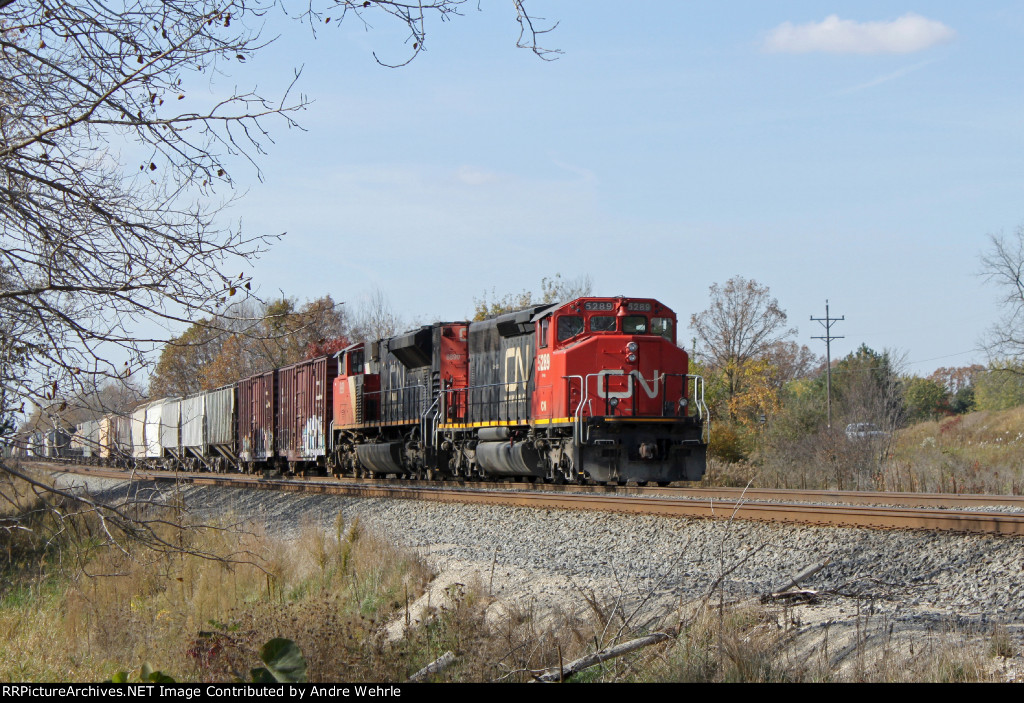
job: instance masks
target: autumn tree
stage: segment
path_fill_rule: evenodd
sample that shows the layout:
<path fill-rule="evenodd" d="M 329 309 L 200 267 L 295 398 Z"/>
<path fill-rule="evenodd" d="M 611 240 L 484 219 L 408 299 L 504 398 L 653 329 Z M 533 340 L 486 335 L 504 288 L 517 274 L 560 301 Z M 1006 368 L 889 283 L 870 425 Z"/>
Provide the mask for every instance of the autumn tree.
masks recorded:
<path fill-rule="evenodd" d="M 767 425 L 759 457 L 760 475 L 765 485 L 798 488 L 853 488 L 868 489 L 878 487 L 891 450 L 894 433 L 905 417 L 904 380 L 901 376 L 900 359 L 890 351 L 878 352 L 863 344 L 858 349 L 832 364 L 833 422 L 829 424 L 826 412 L 826 385 L 823 370 L 818 370 L 808 376 L 788 382 L 780 394 L 781 409 Z M 881 432 L 868 438 L 849 438 L 844 430 L 850 423 L 871 423 Z"/>
<path fill-rule="evenodd" d="M 182 334 L 170 340 L 165 344 L 157 362 L 150 380 L 149 393 L 151 397 L 184 396 L 203 390 L 206 385 L 204 381 L 204 371 L 219 355 L 224 343 L 223 337 L 211 324 L 211 320 L 205 318 L 193 324 Z"/>
<path fill-rule="evenodd" d="M 949 409 L 955 414 L 961 414 L 974 410 L 976 405 L 976 385 L 978 381 L 986 372 L 986 368 L 978 363 L 963 367 L 943 367 L 935 370 L 928 378 L 942 385 L 949 396 Z"/>
<path fill-rule="evenodd" d="M 1024 405 L 1024 362 L 1004 360 L 991 362 L 986 372 L 975 378 L 975 396 L 978 409 L 991 411 L 1007 409 Z"/>
<path fill-rule="evenodd" d="M 150 397 L 182 396 L 219 387 L 249 376 L 317 356 L 338 351 L 349 343 L 346 320 L 339 305 L 329 295 L 300 305 L 295 298 L 280 298 L 262 306 L 249 302 L 232 310 L 226 315 L 197 323 L 164 346 L 150 382 Z"/>
<path fill-rule="evenodd" d="M 690 326 L 696 334 L 698 342 L 698 356 L 702 357 L 710 369 L 723 375 L 729 400 L 741 391 L 746 363 L 766 355 L 773 349 L 785 349 L 794 354 L 792 349 L 779 346 L 796 333 L 796 328 L 786 328 L 787 316 L 775 298 L 771 297 L 769 287 L 736 275 L 722 286 L 716 283 L 709 288 L 710 304 L 708 308 L 691 316 Z"/>
<path fill-rule="evenodd" d="M 763 358 L 767 360 L 773 368 L 772 384 L 780 391 L 788 384 L 794 381 L 815 378 L 823 371 L 825 364 L 824 359 L 816 354 L 808 347 L 793 341 L 784 341 L 780 340 L 770 345 L 763 354 Z"/>

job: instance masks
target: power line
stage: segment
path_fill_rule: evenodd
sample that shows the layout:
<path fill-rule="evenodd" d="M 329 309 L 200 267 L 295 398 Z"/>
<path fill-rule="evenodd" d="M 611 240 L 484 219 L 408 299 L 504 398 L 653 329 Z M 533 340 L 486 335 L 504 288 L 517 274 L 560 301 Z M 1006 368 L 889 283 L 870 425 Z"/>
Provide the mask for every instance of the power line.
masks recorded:
<path fill-rule="evenodd" d="M 845 316 L 837 318 L 831 318 L 829 312 L 829 302 L 826 298 L 826 316 L 823 318 L 816 318 L 812 315 L 809 320 L 820 322 L 825 329 L 825 336 L 813 336 L 812 339 L 823 339 L 826 343 L 826 387 L 827 409 L 827 426 L 831 429 L 831 395 L 830 391 L 831 381 L 831 368 L 830 345 L 831 341 L 835 339 L 843 339 L 844 337 L 831 335 L 831 326 L 837 322 L 845 320 Z"/>

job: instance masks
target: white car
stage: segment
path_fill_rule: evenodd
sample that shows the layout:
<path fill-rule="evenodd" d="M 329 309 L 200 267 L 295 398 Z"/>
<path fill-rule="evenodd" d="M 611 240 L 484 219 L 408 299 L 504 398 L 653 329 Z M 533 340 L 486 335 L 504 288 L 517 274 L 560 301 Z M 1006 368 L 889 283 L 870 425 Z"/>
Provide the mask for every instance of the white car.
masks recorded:
<path fill-rule="evenodd" d="M 880 429 L 877 425 L 870 423 L 853 423 L 846 426 L 845 433 L 848 440 L 878 439 L 887 437 L 888 433 Z"/>

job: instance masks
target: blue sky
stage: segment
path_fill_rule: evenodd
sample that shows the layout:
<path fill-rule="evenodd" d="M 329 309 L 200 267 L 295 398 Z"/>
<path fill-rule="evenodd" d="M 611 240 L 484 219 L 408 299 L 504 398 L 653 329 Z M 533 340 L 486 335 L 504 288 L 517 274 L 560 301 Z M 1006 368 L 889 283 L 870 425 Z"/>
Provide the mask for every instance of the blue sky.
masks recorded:
<path fill-rule="evenodd" d="M 280 129 L 262 162 L 263 182 L 240 165 L 232 171 L 246 195 L 229 213 L 253 233 L 288 233 L 252 270 L 262 292 L 354 302 L 377 285 L 407 319 L 465 319 L 481 293 L 538 289 L 542 276 L 590 274 L 596 293 L 655 296 L 678 311 L 682 337 L 690 314 L 708 307 L 708 287 L 738 274 L 768 285 L 799 330 L 798 340 L 824 355 L 817 322 L 829 298 L 832 313 L 847 318 L 834 327 L 833 358 L 864 344 L 903 352 L 913 373 L 985 360 L 976 343 L 998 316 L 997 293 L 977 275 L 988 234 L 1012 233 L 1024 220 L 1024 5 L 1009 2 L 896 4 L 887 2 L 575 3 L 533 0 L 530 12 L 560 24 L 543 42 L 565 53 L 550 63 L 514 47 L 518 31 L 511 3 L 470 4 L 454 21 L 429 25 L 425 52 L 404 69 L 382 68 L 373 59 L 405 60 L 403 37 L 386 17 L 372 16 L 369 30 L 353 18 L 322 27 L 314 40 L 307 27 L 270 20 L 265 31 L 282 37 L 230 80 L 274 94 L 297 65 L 305 66 L 298 88 L 316 102 L 298 117 L 306 131 Z"/>

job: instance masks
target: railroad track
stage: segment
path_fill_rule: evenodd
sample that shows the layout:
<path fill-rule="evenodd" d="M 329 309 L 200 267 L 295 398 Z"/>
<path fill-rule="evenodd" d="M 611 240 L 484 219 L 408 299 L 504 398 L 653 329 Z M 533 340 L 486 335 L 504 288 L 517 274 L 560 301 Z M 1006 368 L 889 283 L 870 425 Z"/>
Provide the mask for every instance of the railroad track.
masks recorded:
<path fill-rule="evenodd" d="M 507 484 L 399 481 L 362 481 L 357 479 L 313 478 L 261 478 L 253 476 L 136 471 L 133 476 L 140 479 L 267 490 L 298 491 L 376 498 L 409 499 L 555 509 L 590 510 L 675 517 L 730 519 L 881 529 L 917 529 L 1024 536 L 1024 497 L 1000 496 L 825 491 L 669 487 L 665 488 L 589 486 L 536 486 L 524 483 Z M 83 466 L 36 463 L 50 470 L 124 479 L 129 475 L 122 471 Z M 982 509 L 997 506 L 1017 508 L 1023 512 L 1004 512 Z"/>

